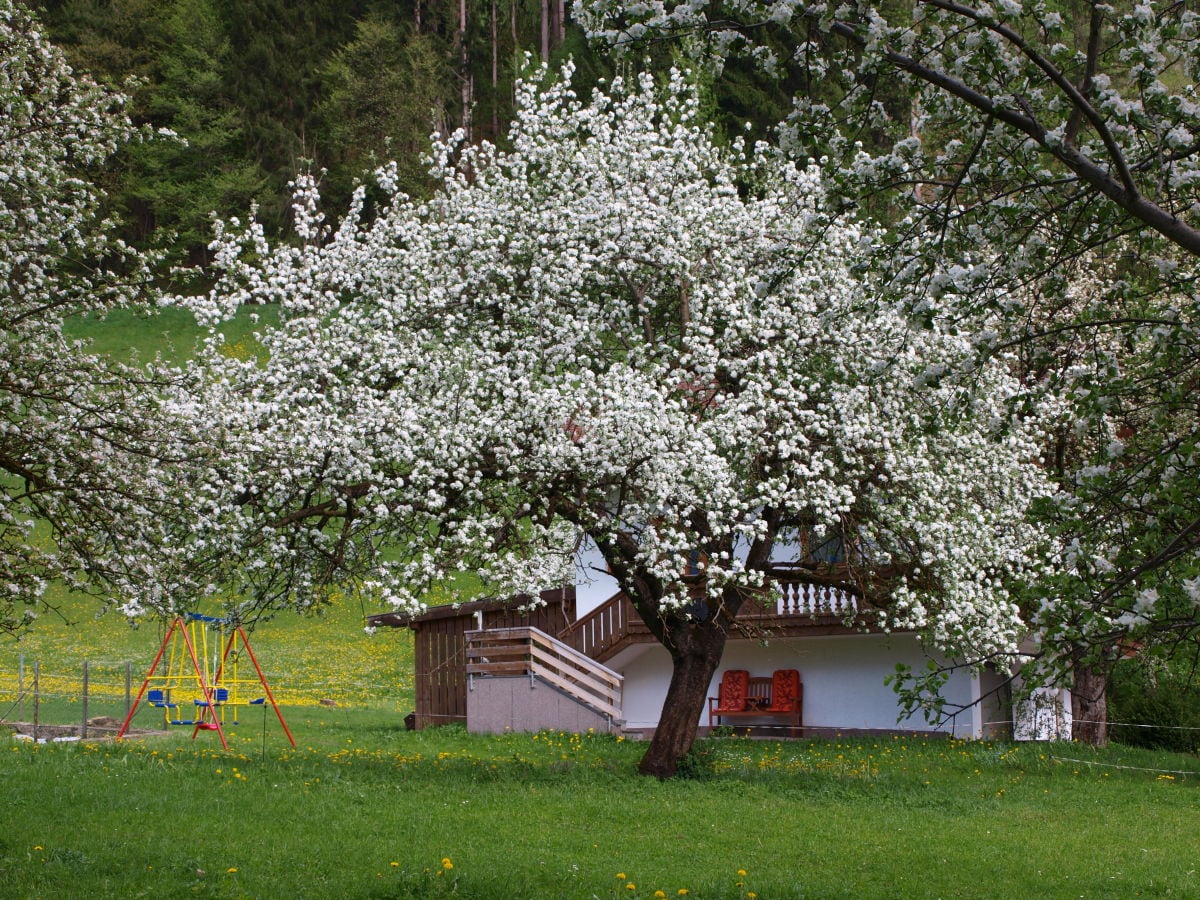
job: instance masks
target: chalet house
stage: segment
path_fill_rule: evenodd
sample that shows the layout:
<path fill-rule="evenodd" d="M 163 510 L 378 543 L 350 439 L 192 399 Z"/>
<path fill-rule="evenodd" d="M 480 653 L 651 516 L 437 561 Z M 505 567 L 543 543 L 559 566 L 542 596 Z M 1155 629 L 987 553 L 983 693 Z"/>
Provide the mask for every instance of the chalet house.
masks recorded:
<path fill-rule="evenodd" d="M 415 637 L 416 728 L 458 722 L 474 732 L 559 730 L 617 732 L 636 737 L 648 736 L 657 724 L 671 674 L 670 658 L 611 579 L 588 568 L 585 558 L 576 587 L 542 593 L 541 603 L 524 611 L 510 600 L 481 600 L 430 609 L 419 615 L 384 614 L 371 617 L 372 626 L 410 627 Z M 834 589 L 815 587 L 779 576 L 769 605 L 747 604 L 737 619 L 699 724 L 702 732 L 727 725 L 742 733 L 785 736 L 917 732 L 969 737 L 1047 738 L 1069 733 L 1061 696 L 1018 709 L 1016 727 L 1000 674 L 955 672 L 943 689 L 949 708 L 964 708 L 964 713 L 933 726 L 920 717 L 902 718 L 895 693 L 884 681 L 901 663 L 920 670 L 928 659 L 915 634 L 883 631 L 854 623 L 855 598 Z M 790 679 L 799 682 L 799 690 L 787 688 Z"/>

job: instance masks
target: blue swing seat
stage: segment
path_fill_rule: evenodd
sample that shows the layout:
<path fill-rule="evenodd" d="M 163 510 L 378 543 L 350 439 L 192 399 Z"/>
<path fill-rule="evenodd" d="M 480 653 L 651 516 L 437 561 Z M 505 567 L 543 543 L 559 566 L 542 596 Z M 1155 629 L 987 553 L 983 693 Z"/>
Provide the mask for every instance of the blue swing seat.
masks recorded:
<path fill-rule="evenodd" d="M 226 688 L 217 688 L 211 693 L 213 706 L 219 706 L 228 702 L 229 698 L 229 690 Z M 209 706 L 208 701 L 202 698 L 196 698 L 193 703 L 198 707 L 205 707 Z"/>
<path fill-rule="evenodd" d="M 170 701 L 170 690 L 152 689 L 147 692 L 147 701 L 153 706 L 157 708 L 166 708 L 173 709 L 179 706 Z"/>

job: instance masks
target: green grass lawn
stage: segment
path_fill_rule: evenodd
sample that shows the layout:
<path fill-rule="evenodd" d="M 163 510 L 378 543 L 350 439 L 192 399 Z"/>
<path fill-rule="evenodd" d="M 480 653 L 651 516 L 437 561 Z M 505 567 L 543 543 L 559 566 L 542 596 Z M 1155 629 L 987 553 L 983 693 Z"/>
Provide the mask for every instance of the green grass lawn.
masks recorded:
<path fill-rule="evenodd" d="M 160 355 L 171 361 L 181 362 L 193 356 L 198 343 L 208 332 L 199 326 L 190 312 L 178 307 L 166 307 L 149 313 L 123 309 L 111 312 L 101 319 L 86 317 L 74 319 L 65 323 L 64 332 L 68 338 L 89 340 L 93 351 L 125 362 L 147 362 Z M 251 353 L 255 348 L 254 332 L 278 320 L 278 309 L 272 305 L 245 309 L 220 329 L 233 353 Z"/>
<path fill-rule="evenodd" d="M 411 706 L 412 646 L 408 631 L 362 632 L 362 609 L 336 604 L 320 619 L 281 615 L 253 631 L 252 639 L 298 742 L 293 750 L 270 712 L 252 707 L 227 727 L 231 749 L 223 752 L 214 734 L 175 728 L 166 735 L 114 742 L 32 744 L 0 735 L 0 772 L 6 828 L 0 830 L 0 896 L 401 897 L 405 896 L 522 897 L 704 897 L 1070 897 L 1199 896 L 1200 760 L 1194 756 L 1115 748 L 908 739 L 777 742 L 727 738 L 702 742 L 683 779 L 663 784 L 635 774 L 643 746 L 606 736 L 564 734 L 469 736 L 460 727 L 406 733 L 402 719 Z M 133 630 L 117 616 L 89 617 L 88 600 L 62 597 L 66 619 L 41 620 L 26 641 L 0 644 L 0 699 L 21 655 L 75 684 L 84 658 L 116 670 L 124 659 L 138 660 L 137 682 L 161 640 L 156 625 Z M 78 722 L 78 699 L 67 690 L 44 706 L 42 721 Z M 123 685 L 109 704 L 114 714 L 122 710 Z M 158 716 L 147 708 L 137 724 L 154 725 Z"/>
<path fill-rule="evenodd" d="M 336 603 L 321 617 L 279 616 L 255 629 L 251 640 L 298 742 L 293 750 L 269 712 L 253 707 L 228 726 L 230 750 L 222 750 L 214 734 L 181 729 L 133 740 L 34 744 L 0 733 L 3 826 L 0 830 L 0 897 L 152 897 L 375 898 L 455 895 L 470 898 L 917 898 L 1200 897 L 1200 759 L 1190 755 L 1112 748 L 897 738 L 783 742 L 725 738 L 702 741 L 684 769 L 688 776 L 662 783 L 635 774 L 643 746 L 613 737 L 559 733 L 471 736 L 458 726 L 407 733 L 402 717 L 412 706 L 412 642 L 407 630 L 364 634 L 362 608 Z M 0 718 L 13 716 L 19 665 L 41 665 L 42 721 L 77 722 L 82 662 L 90 663 L 90 714 L 123 715 L 126 660 L 137 688 L 161 640 L 161 626 L 149 622 L 134 630 L 116 614 L 97 617 L 89 600 L 52 593 L 62 616 L 44 616 L 25 640 L 0 643 Z M 106 352 L 151 357 L 167 334 L 182 355 L 200 332 L 173 312 L 154 320 L 111 318 L 84 328 Z M 159 715 L 145 708 L 135 724 L 155 725 Z M 248 327 L 229 339 L 253 350 Z"/>
<path fill-rule="evenodd" d="M 183 734 L 119 744 L 11 745 L 0 758 L 8 826 L 0 836 L 1 894 L 8 896 L 398 897 L 455 894 L 466 897 L 747 897 L 1072 897 L 1197 896 L 1200 763 L 1195 758 L 1059 745 L 1014 745 L 922 739 L 813 742 L 765 742 L 728 738 L 704 742 L 696 778 L 660 783 L 633 773 L 641 747 L 609 737 L 552 733 L 472 738 L 456 727 L 404 733 L 398 716 L 381 710 L 293 710 L 299 749 L 291 751 L 278 732 L 253 720 L 234 732 L 231 752 L 221 752 L 211 736 L 192 742 Z M 1185 777 L 1064 761 L 1055 757 L 1189 771 Z"/>

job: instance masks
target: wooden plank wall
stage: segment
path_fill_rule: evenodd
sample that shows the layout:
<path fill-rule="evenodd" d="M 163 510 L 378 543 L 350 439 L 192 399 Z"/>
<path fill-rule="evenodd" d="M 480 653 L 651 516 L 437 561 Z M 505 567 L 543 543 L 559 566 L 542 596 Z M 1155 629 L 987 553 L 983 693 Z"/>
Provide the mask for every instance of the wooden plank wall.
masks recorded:
<path fill-rule="evenodd" d="M 472 618 L 457 617 L 420 623 L 415 635 L 415 667 L 417 728 L 466 721 L 465 630 L 464 622 L 473 622 Z"/>
<path fill-rule="evenodd" d="M 414 625 L 416 728 L 460 722 L 465 725 L 467 720 L 466 631 L 479 629 L 479 618 L 467 606 L 462 615 L 415 621 Z M 563 632 L 575 615 L 575 590 L 544 592 L 546 603 L 525 613 L 513 605 L 483 610 L 483 628 L 534 627 L 554 636 Z"/>

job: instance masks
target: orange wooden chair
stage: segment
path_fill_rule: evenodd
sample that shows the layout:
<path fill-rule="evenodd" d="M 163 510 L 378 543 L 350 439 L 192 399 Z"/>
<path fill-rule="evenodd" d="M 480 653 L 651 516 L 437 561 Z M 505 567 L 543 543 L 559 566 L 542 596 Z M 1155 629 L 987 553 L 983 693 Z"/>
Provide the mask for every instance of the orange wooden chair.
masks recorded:
<path fill-rule="evenodd" d="M 709 697 L 709 725 L 711 729 L 715 721 L 722 713 L 735 713 L 745 711 L 749 689 L 750 676 L 748 670 L 735 669 L 724 672 L 720 685 L 717 698 Z"/>
<path fill-rule="evenodd" d="M 792 721 L 792 735 L 794 736 L 802 724 L 802 708 L 803 688 L 798 670 L 793 669 L 775 670 L 772 676 L 771 704 L 762 710 L 764 714 L 779 715 L 787 715 Z"/>

